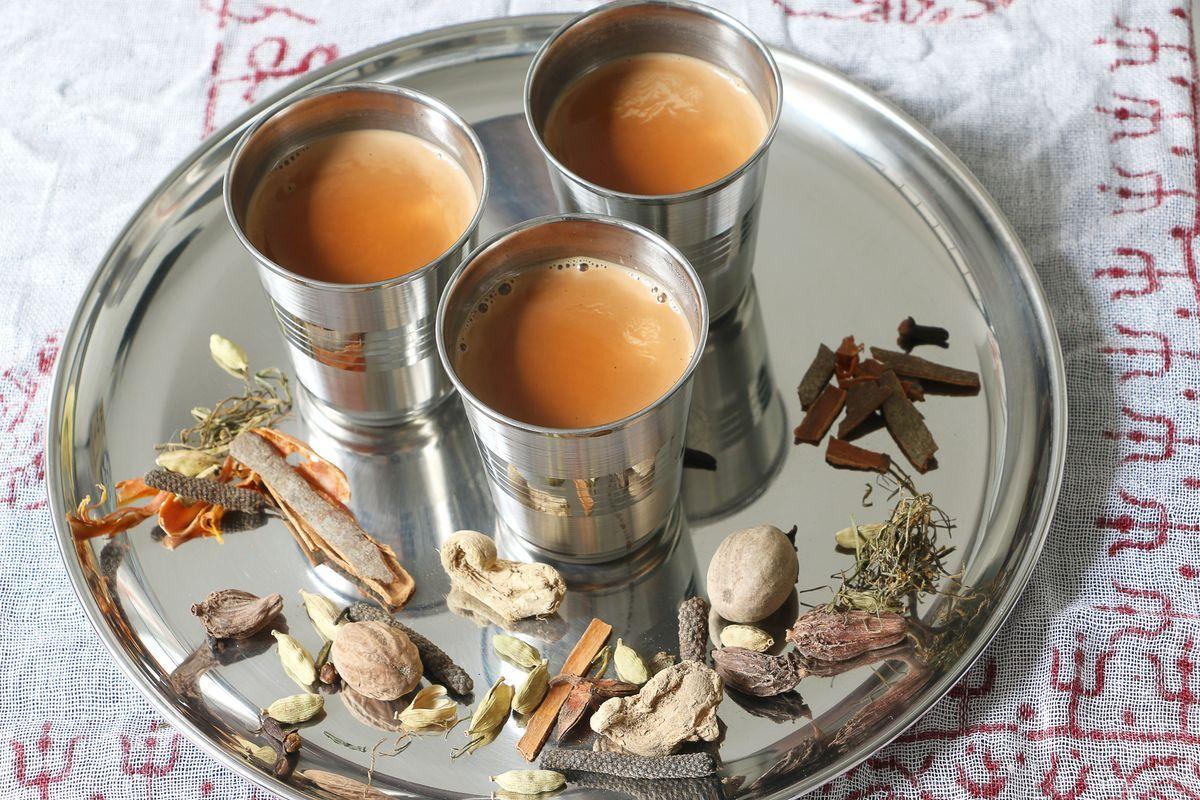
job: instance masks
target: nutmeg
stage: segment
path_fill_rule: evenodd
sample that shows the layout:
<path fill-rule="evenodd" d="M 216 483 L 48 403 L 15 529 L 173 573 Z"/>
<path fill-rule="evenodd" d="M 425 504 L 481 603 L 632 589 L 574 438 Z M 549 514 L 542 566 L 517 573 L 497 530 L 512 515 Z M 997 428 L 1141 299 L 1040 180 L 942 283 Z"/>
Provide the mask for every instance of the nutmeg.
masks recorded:
<path fill-rule="evenodd" d="M 331 657 L 339 675 L 344 682 L 361 694 L 374 699 L 388 701 L 397 699 L 415 688 L 421 679 L 423 668 L 416 646 L 403 632 L 382 622 L 368 621 L 341 624 L 338 629 L 338 635 L 331 648 Z"/>

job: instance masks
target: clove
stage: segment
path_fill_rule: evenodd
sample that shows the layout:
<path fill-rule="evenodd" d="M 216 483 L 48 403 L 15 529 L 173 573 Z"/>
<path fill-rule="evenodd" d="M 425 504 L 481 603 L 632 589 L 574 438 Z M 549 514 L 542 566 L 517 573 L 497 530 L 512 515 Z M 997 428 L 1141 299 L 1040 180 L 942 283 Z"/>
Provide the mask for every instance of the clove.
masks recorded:
<path fill-rule="evenodd" d="M 922 345 L 931 345 L 947 349 L 950 335 L 947 329 L 938 326 L 924 325 L 917 323 L 913 317 L 909 316 L 898 325 L 898 336 L 897 343 L 905 352 L 909 352 L 917 346 Z"/>

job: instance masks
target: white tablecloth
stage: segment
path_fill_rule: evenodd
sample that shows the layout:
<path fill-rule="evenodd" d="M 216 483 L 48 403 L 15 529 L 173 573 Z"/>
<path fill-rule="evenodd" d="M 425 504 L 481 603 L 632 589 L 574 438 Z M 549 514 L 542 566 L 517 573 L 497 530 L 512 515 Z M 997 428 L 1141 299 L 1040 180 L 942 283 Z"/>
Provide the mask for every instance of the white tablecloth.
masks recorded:
<path fill-rule="evenodd" d="M 1196 259 L 1200 232 L 1199 90 L 1188 0 L 744 0 L 721 4 L 769 39 L 865 82 L 912 113 L 958 153 L 996 198 L 1024 240 L 1050 299 L 1067 359 L 1071 421 L 1067 476 L 1049 544 L 1023 601 L 995 644 L 953 693 L 898 742 L 822 791 L 829 798 L 898 797 L 1195 797 L 1200 791 L 1200 687 L 1194 641 L 1200 629 L 1200 283 Z M 208 133 L 294 77 L 361 48 L 439 25 L 492 16 L 581 8 L 584 3 L 357 0 L 76 0 L 59 3 L 5 0 L 0 15 L 0 436 L 0 796 L 19 798 L 240 798 L 263 796 L 169 729 L 118 673 L 83 619 L 60 565 L 42 487 L 45 401 L 60 337 L 85 281 L 120 228 L 156 183 Z"/>

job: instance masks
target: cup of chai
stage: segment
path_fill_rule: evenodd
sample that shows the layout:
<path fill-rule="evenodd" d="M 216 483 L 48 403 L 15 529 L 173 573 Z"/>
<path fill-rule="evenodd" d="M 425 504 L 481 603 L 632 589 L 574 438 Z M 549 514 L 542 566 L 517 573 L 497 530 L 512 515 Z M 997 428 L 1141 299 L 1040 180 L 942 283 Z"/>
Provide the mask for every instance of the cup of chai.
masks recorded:
<path fill-rule="evenodd" d="M 714 321 L 733 309 L 749 285 L 766 173 L 767 154 L 780 118 L 782 87 L 780 73 L 768 49 L 750 30 L 724 13 L 701 4 L 672 1 L 630 2 L 626 0 L 598 7 L 569 22 L 548 38 L 534 57 L 524 87 L 524 112 L 530 129 L 547 162 L 557 199 L 568 210 L 601 213 L 637 223 L 663 236 L 685 255 L 702 279 Z"/>
<path fill-rule="evenodd" d="M 469 125 L 443 102 L 408 88 L 361 82 L 321 88 L 288 99 L 267 110 L 243 135 L 233 151 L 224 180 L 224 208 L 237 237 L 256 262 L 259 277 L 279 324 L 307 407 L 338 429 L 393 425 L 431 410 L 454 389 L 439 363 L 434 340 L 434 317 L 441 289 L 472 243 L 488 191 L 485 153 Z"/>
<path fill-rule="evenodd" d="M 587 214 L 562 214 L 527 221 L 499 233 L 474 250 L 450 279 L 439 304 L 436 331 L 438 353 L 461 397 L 477 442 L 497 512 L 508 531 L 555 560 L 581 562 L 607 561 L 635 551 L 665 531 L 680 494 L 684 442 L 693 375 L 704 348 L 708 325 L 707 305 L 700 279 L 679 250 L 655 234 L 629 222 Z"/>

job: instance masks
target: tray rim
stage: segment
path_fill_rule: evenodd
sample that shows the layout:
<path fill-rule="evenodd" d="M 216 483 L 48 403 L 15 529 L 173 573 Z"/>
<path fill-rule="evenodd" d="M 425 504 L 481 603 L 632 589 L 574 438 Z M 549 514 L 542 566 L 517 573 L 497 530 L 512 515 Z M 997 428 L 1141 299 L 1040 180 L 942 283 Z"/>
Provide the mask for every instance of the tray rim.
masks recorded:
<path fill-rule="evenodd" d="M 175 181 L 259 116 L 296 93 L 321 85 L 345 70 L 356 68 L 399 50 L 497 28 L 558 27 L 576 15 L 571 13 L 546 13 L 487 18 L 434 28 L 398 38 L 352 53 L 297 79 L 245 111 L 205 139 L 154 186 L 113 240 L 84 288 L 64 334 L 53 376 L 45 426 L 46 486 L 56 543 L 72 588 L 89 623 L 124 675 L 164 718 L 207 755 L 253 785 L 291 800 L 313 800 L 312 794 L 236 758 L 202 732 L 131 663 L 110 626 L 104 620 L 79 563 L 62 501 L 60 436 L 68 394 L 69 378 L 82 355 L 80 345 L 102 307 L 100 291 L 111 279 L 117 253 L 143 215 Z M 1046 491 L 1030 535 L 1030 545 L 1008 581 L 994 610 L 968 647 L 938 681 L 925 689 L 926 701 L 906 709 L 853 752 L 792 784 L 805 788 L 777 790 L 771 800 L 801 796 L 856 767 L 909 729 L 959 682 L 993 641 L 1014 611 L 1039 561 L 1056 511 L 1065 469 L 1068 425 L 1067 384 L 1061 343 L 1042 284 L 1022 243 L 994 199 L 965 164 L 937 136 L 900 107 L 854 79 L 781 46 L 767 46 L 782 67 L 814 75 L 904 130 L 945 166 L 995 232 L 998 245 L 1011 253 L 1016 273 L 1029 298 L 1045 353 L 1050 396 L 1050 436 Z"/>

